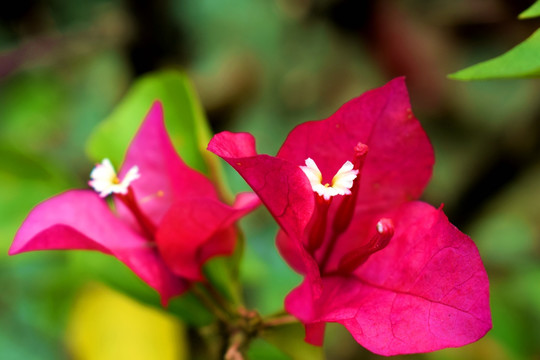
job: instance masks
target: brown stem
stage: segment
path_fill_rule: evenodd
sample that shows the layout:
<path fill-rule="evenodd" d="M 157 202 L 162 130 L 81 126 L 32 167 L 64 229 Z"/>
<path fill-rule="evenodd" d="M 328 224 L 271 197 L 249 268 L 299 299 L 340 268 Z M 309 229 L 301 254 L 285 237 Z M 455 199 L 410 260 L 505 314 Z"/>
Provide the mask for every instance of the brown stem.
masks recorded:
<path fill-rule="evenodd" d="M 278 326 L 296 323 L 299 321 L 294 316 L 287 314 L 285 315 L 284 315 L 272 318 L 268 318 L 263 320 L 263 325 L 265 328 L 272 327 L 276 327 Z"/>
<path fill-rule="evenodd" d="M 243 353 L 246 348 L 248 344 L 248 339 L 243 332 L 240 331 L 233 334 L 230 339 L 230 344 L 224 356 L 224 360 L 244 360 L 244 356 Z"/>

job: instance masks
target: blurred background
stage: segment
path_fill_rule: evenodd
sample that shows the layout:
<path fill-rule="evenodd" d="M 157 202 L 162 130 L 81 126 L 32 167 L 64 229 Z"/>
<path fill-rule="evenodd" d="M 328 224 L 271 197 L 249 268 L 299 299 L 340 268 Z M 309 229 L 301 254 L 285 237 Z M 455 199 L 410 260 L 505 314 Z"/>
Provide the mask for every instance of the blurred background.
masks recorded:
<path fill-rule="evenodd" d="M 433 178 L 423 198 L 436 207 L 442 203 L 450 220 L 477 243 L 490 278 L 494 329 L 481 341 L 463 348 L 402 357 L 406 359 L 540 359 L 540 80 L 511 80 L 462 83 L 445 78 L 447 74 L 503 53 L 525 39 L 540 26 L 540 20 L 517 20 L 517 15 L 531 5 L 533 0 L 376 0 L 246 0 L 154 1 L 132 0 L 20 0 L 0 3 L 0 357 L 4 359 L 150 359 L 189 358 L 184 347 L 189 329 L 163 312 L 141 306 L 126 297 L 88 279 L 75 268 L 72 253 L 54 252 L 26 254 L 10 258 L 6 254 L 16 231 L 31 208 L 39 202 L 66 189 L 85 186 L 92 164 L 87 158 L 84 145 L 92 130 L 111 112 L 137 76 L 162 68 L 183 68 L 195 84 L 213 130 L 249 131 L 257 137 L 259 152 L 275 154 L 289 130 L 303 121 L 326 118 L 346 101 L 397 76 L 406 75 L 414 113 L 425 128 L 435 148 L 436 162 Z M 249 304 L 267 314 L 280 310 L 283 298 L 301 279 L 283 263 L 273 245 L 276 227 L 263 208 L 242 221 L 249 242 L 242 272 Z M 325 351 L 329 359 L 379 359 L 361 348 L 341 326 L 329 326 Z M 240 179 L 227 169 L 233 190 L 247 189 Z"/>

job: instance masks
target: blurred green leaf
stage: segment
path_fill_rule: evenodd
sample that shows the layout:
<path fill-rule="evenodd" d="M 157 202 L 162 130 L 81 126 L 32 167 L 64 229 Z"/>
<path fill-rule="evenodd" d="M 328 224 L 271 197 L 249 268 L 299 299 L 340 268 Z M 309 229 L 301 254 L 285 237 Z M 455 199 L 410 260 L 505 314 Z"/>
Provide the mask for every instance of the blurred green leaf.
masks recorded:
<path fill-rule="evenodd" d="M 477 360 L 481 359 L 488 360 L 520 360 L 524 358 L 512 353 L 511 353 L 501 344 L 488 334 L 488 335 L 473 343 L 457 348 L 448 348 L 425 354 L 425 358 L 431 360 Z"/>
<path fill-rule="evenodd" d="M 146 284 L 132 273 L 129 269 L 114 258 L 100 253 L 85 251 L 70 252 L 71 268 L 69 271 L 85 276 L 88 280 L 99 280 L 104 282 L 110 286 L 136 299 L 141 302 L 163 310 L 158 294 Z M 177 316 L 188 324 L 198 326 L 203 326 L 208 324 L 214 319 L 207 309 L 189 292 L 171 299 L 166 309 L 169 312 Z"/>
<path fill-rule="evenodd" d="M 519 267 L 528 262 L 535 262 L 531 256 L 534 252 L 535 243 L 533 227 L 527 220 L 513 213 L 501 212 L 491 212 L 478 220 L 474 225 L 471 232 L 471 236 L 475 241 L 481 252 L 483 259 L 492 266 L 499 266 L 510 269 L 514 269 Z"/>
<path fill-rule="evenodd" d="M 519 19 L 527 19 L 536 17 L 540 16 L 540 0 L 537 0 L 536 2 L 518 16 Z"/>
<path fill-rule="evenodd" d="M 58 145 L 65 136 L 65 132 L 67 121 L 64 112 L 63 102 L 68 94 L 61 81 L 52 74 L 45 71 L 35 71 L 25 73 L 3 80 L 2 87 L 2 96 L 0 96 L 0 137 L 3 141 L 9 141 L 19 146 L 24 143 L 27 151 L 42 151 Z"/>
<path fill-rule="evenodd" d="M 499 276 L 494 279 L 490 279 L 490 301 L 493 323 L 493 327 L 488 335 L 501 344 L 511 356 L 512 359 L 526 359 L 528 353 L 531 353 L 531 348 L 535 347 L 534 334 L 536 326 L 533 325 L 534 322 L 529 323 L 531 319 L 529 315 L 520 310 L 516 303 L 520 301 L 517 296 L 515 282 L 522 274 L 517 274 L 503 279 Z"/>
<path fill-rule="evenodd" d="M 251 343 L 247 352 L 248 359 L 267 360 L 291 360 L 291 358 L 282 352 L 274 346 L 263 340 L 256 338 Z"/>
<path fill-rule="evenodd" d="M 17 229 L 27 215 L 31 208 L 44 199 L 45 194 L 51 195 L 62 191 L 70 185 L 71 176 L 48 159 L 19 148 L 8 142 L 2 142 L 0 146 L 0 184 L 0 197 L 2 201 L 0 208 L 0 251 L 6 254 Z"/>
<path fill-rule="evenodd" d="M 276 249 L 274 241 L 277 231 L 277 225 L 265 207 L 260 207 L 247 217 L 241 220 L 241 226 L 246 235 L 246 252 L 241 264 L 241 280 L 245 290 L 246 299 L 249 307 L 256 307 L 261 314 L 271 314 L 282 310 L 285 296 L 296 286 L 301 282 L 301 276 L 294 272 L 285 262 Z"/>
<path fill-rule="evenodd" d="M 264 330 L 261 334 L 261 338 L 265 340 L 279 349 L 293 360 L 320 360 L 324 359 L 324 355 L 322 347 L 313 346 L 305 342 L 304 339 L 305 331 L 303 325 L 299 323 L 289 324 L 271 328 Z"/>
<path fill-rule="evenodd" d="M 146 75 L 137 80 L 121 102 L 112 113 L 94 132 L 87 145 L 87 151 L 92 160 L 99 161 L 107 157 L 116 165 L 121 163 L 125 155 L 128 146 L 154 101 L 160 100 L 164 108 L 165 120 L 168 132 L 180 156 L 191 167 L 204 173 L 208 173 L 207 161 L 218 162 L 214 158 L 206 155 L 206 146 L 210 138 L 210 132 L 203 112 L 194 89 L 186 75 L 178 71 L 172 70 L 166 70 Z"/>
<path fill-rule="evenodd" d="M 204 266 L 204 272 L 207 279 L 231 302 L 236 306 L 242 305 L 241 286 L 239 279 L 239 269 L 238 269 L 244 247 L 243 239 L 240 240 L 242 241 L 237 244 L 234 254 L 231 256 L 221 256 L 210 259 Z"/>
<path fill-rule="evenodd" d="M 527 309 L 528 313 L 534 316 L 536 324 L 540 319 L 540 266 L 537 264 L 519 274 L 511 284 L 513 288 L 512 292 L 515 296 L 516 302 L 520 304 L 523 309 Z M 540 329 L 535 329 L 540 334 Z"/>
<path fill-rule="evenodd" d="M 536 32 L 524 41 L 509 51 L 493 59 L 482 62 L 447 76 L 452 79 L 465 81 L 476 80 L 498 79 L 511 78 L 536 78 L 540 76 L 540 28 Z"/>
<path fill-rule="evenodd" d="M 66 274 L 66 263 L 64 254 L 51 254 L 44 256 L 40 254 L 26 254 L 14 257 L 2 258 L 0 262 L 0 282 L 2 289 L 0 296 L 0 344 L 2 358 L 16 360 L 21 359 L 67 359 L 61 341 L 64 325 L 67 319 L 65 309 L 69 307 L 76 288 L 77 279 L 72 278 L 70 274 Z"/>

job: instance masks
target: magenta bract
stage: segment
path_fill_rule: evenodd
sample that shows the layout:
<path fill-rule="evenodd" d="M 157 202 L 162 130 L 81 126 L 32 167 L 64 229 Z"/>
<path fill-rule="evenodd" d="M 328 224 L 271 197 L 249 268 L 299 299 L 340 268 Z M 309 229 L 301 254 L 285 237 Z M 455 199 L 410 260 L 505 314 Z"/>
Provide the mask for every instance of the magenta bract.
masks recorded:
<path fill-rule="evenodd" d="M 214 256 L 232 254 L 235 245 L 236 233 L 233 222 L 257 206 L 258 202 L 256 195 L 249 193 L 240 194 L 233 206 L 226 205 L 219 200 L 216 190 L 206 177 L 187 166 L 176 153 L 165 129 L 161 103 L 155 102 L 150 110 L 129 148 L 123 165 L 119 173 L 121 177 L 135 165 L 139 168 L 140 178 L 132 182 L 126 195 L 115 196 L 115 210 L 111 210 L 104 199 L 92 190 L 71 190 L 45 201 L 34 208 L 21 226 L 9 251 L 10 255 L 37 250 L 71 249 L 94 250 L 115 256 L 151 287 L 159 293 L 164 305 L 173 297 L 186 291 L 192 281 L 202 280 L 201 268 L 205 261 Z"/>
<path fill-rule="evenodd" d="M 411 111 L 408 95 L 403 78 L 398 78 L 347 103 L 328 119 L 304 123 L 292 130 L 276 156 L 257 155 L 253 138 L 250 134 L 225 132 L 215 135 L 207 148 L 224 159 L 239 172 L 257 194 L 282 228 L 277 237 L 277 245 L 284 258 L 295 270 L 304 275 L 304 282 L 288 295 L 285 302 L 286 309 L 306 325 L 306 341 L 321 345 L 325 322 L 342 323 L 358 342 L 373 352 L 385 355 L 434 351 L 441 348 L 461 346 L 479 339 L 491 328 L 488 278 L 474 243 L 451 224 L 441 210 L 416 200 L 421 194 L 431 175 L 434 161 L 433 150 L 425 133 Z M 353 164 L 356 176 L 351 187 L 338 175 L 348 160 Z M 345 186 L 344 195 L 333 195 Z M 326 199 L 313 191 L 326 194 Z"/>

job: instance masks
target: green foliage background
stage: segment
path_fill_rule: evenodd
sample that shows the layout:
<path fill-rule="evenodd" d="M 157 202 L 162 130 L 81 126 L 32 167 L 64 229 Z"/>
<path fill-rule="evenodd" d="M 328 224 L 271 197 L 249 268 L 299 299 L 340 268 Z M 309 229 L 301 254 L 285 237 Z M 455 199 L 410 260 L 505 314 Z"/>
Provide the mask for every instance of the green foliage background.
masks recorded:
<path fill-rule="evenodd" d="M 72 355 L 65 345 L 65 335 L 75 296 L 86 282 L 115 273 L 123 283 L 141 289 L 141 284 L 114 259 L 97 254 L 61 252 L 33 253 L 8 258 L 7 251 L 17 229 L 33 205 L 66 189 L 85 187 L 94 159 L 88 157 L 85 145 L 93 132 L 113 112 L 137 77 L 154 70 L 171 69 L 183 70 L 193 82 L 213 132 L 224 130 L 251 132 L 257 137 L 259 152 L 275 153 L 290 129 L 302 121 L 325 118 L 347 100 L 402 74 L 407 77 L 413 110 L 429 134 L 436 152 L 435 174 L 423 198 L 435 206 L 442 204 L 451 221 L 473 238 L 479 248 L 490 278 L 494 329 L 478 343 L 462 348 L 400 358 L 429 359 L 535 359 L 540 357 L 540 86 L 539 79 L 504 80 L 461 83 L 447 79 L 447 74 L 502 54 L 534 33 L 540 25 L 539 19 L 517 20 L 517 16 L 533 2 L 529 1 L 408 0 L 404 1 L 306 0 L 159 1 L 148 2 L 109 0 L 92 1 L 30 0 L 16 2 L 10 9 L 0 4 L 0 287 L 0 355 L 7 359 L 69 359 Z M 268 214 L 261 208 L 241 222 L 247 239 L 241 270 L 248 305 L 266 314 L 279 311 L 285 296 L 300 280 L 281 260 L 273 244 L 276 228 Z M 329 326 L 325 351 L 328 359 L 380 358 L 362 349 L 342 327 Z M 278 335 L 269 334 L 267 341 L 256 342 L 251 358 L 288 358 L 270 344 Z M 223 167 L 233 192 L 247 189 L 239 177 Z M 142 289 L 139 297 L 154 301 L 154 293 Z M 89 143 L 90 155 L 101 154 Z M 198 157 L 191 161 L 206 170 Z M 197 321 L 204 314 L 192 311 Z"/>

